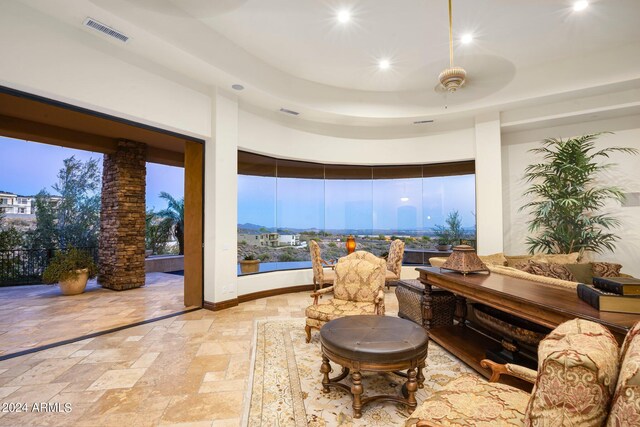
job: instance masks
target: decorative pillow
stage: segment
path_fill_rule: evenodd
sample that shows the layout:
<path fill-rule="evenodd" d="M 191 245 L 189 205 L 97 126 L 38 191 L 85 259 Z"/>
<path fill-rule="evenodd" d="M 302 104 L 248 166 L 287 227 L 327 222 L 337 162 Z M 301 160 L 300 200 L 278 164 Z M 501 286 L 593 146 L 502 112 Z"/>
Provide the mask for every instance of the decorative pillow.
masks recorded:
<path fill-rule="evenodd" d="M 616 340 L 606 328 L 599 324 L 581 319 L 574 319 L 560 325 L 541 342 L 538 349 L 538 376 L 525 415 L 525 426 L 545 426 L 556 425 L 590 427 L 602 426 L 606 419 L 618 372 L 618 348 Z"/>
<path fill-rule="evenodd" d="M 483 263 L 487 264 L 498 265 L 507 266 L 508 262 L 503 253 L 497 253 L 495 254 L 479 256 Z"/>
<path fill-rule="evenodd" d="M 520 264 L 515 267 L 520 270 L 531 274 L 548 277 L 574 282 L 576 281 L 576 279 L 571 272 L 564 265 L 549 263 L 542 263 L 530 260 L 525 264 Z"/>
<path fill-rule="evenodd" d="M 622 266 L 621 264 L 612 263 L 604 262 L 594 262 L 592 265 L 593 277 L 619 277 Z"/>
<path fill-rule="evenodd" d="M 572 273 L 575 278 L 577 282 L 585 284 L 592 284 L 593 280 L 592 263 L 572 263 L 568 264 L 564 264 L 564 267 Z"/>
<path fill-rule="evenodd" d="M 612 427 L 635 426 L 640 425 L 640 323 L 638 321 L 626 336 L 621 355 L 621 366 L 616 388 L 607 423 L 607 427 Z"/>
<path fill-rule="evenodd" d="M 505 257 L 507 261 L 507 266 L 512 267 L 516 267 L 516 265 L 520 264 L 525 263 L 530 259 L 533 257 L 530 255 L 525 255 L 511 256 L 505 255 Z"/>
<path fill-rule="evenodd" d="M 538 262 L 545 263 L 568 264 L 577 264 L 580 254 L 579 252 L 575 252 L 568 254 L 537 254 L 532 257 L 532 259 Z"/>

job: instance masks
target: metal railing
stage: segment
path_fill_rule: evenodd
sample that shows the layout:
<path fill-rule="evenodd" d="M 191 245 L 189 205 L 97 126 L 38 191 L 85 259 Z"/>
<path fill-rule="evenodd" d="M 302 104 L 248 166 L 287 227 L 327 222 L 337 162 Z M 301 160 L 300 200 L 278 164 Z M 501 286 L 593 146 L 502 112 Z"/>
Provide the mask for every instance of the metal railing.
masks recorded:
<path fill-rule="evenodd" d="M 57 251 L 54 249 L 14 249 L 10 250 L 0 250 L 0 287 L 5 286 L 24 285 L 42 283 L 42 276 L 43 272 Z M 78 250 L 88 251 L 97 263 L 98 251 L 96 247 L 82 247 Z"/>

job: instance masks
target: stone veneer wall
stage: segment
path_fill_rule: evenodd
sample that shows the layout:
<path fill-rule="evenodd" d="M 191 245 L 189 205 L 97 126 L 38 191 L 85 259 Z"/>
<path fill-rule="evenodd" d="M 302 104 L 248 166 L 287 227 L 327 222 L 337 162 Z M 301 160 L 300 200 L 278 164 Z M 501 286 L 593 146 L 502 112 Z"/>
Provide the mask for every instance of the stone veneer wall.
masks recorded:
<path fill-rule="evenodd" d="M 123 290 L 145 286 L 145 221 L 146 207 L 145 202 L 146 180 L 146 144 L 128 141 L 119 141 L 116 153 L 104 155 L 102 184 L 99 253 L 100 262 L 98 280 L 103 287 L 116 290 Z"/>

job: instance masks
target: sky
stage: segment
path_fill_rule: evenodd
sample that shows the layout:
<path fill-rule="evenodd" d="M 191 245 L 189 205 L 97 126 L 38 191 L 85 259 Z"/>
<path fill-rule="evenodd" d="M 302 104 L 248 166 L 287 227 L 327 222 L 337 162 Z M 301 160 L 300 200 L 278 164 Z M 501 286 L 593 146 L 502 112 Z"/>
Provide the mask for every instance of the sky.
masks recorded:
<path fill-rule="evenodd" d="M 465 227 L 475 227 L 475 175 L 424 178 L 376 180 L 331 180 L 265 177 L 239 175 L 238 180 L 238 224 L 250 223 L 271 228 L 319 229 L 338 230 L 342 229 L 399 230 L 430 230 L 437 225 L 443 225 L 449 213 L 457 209 Z"/>
<path fill-rule="evenodd" d="M 79 160 L 86 161 L 92 158 L 97 160 L 102 167 L 102 154 L 15 139 L 0 137 L 0 190 L 11 192 L 22 195 L 34 195 L 43 189 L 55 194 L 51 187 L 57 180 L 58 171 L 62 167 L 64 159 L 74 156 Z M 158 197 L 161 191 L 165 191 L 177 198 L 182 198 L 184 194 L 184 177 L 183 168 L 147 163 L 147 180 L 146 199 L 147 209 L 154 207 L 156 211 L 166 207 L 166 203 Z"/>

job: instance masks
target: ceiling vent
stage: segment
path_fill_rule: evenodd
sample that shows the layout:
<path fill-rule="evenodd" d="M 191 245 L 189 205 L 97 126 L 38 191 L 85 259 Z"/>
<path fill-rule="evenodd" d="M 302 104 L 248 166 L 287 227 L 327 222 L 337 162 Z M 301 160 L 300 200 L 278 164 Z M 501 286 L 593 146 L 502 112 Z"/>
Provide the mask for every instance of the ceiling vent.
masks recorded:
<path fill-rule="evenodd" d="M 118 31 L 114 29 L 91 18 L 85 18 L 84 25 L 96 31 L 98 31 L 108 36 L 116 39 L 124 43 L 128 43 L 129 37 Z"/>
<path fill-rule="evenodd" d="M 295 111 L 284 108 L 280 108 L 280 110 L 278 111 L 288 114 L 297 116 L 301 113 Z"/>
<path fill-rule="evenodd" d="M 435 121 L 433 120 L 422 120 L 418 121 L 415 121 L 412 123 L 417 125 L 420 124 L 425 124 L 432 123 Z"/>
<path fill-rule="evenodd" d="M 636 207 L 640 206 L 640 192 L 633 192 L 629 193 L 625 193 L 625 198 L 622 204 L 622 207 Z"/>

